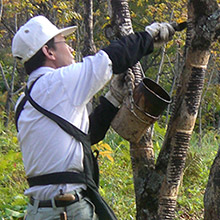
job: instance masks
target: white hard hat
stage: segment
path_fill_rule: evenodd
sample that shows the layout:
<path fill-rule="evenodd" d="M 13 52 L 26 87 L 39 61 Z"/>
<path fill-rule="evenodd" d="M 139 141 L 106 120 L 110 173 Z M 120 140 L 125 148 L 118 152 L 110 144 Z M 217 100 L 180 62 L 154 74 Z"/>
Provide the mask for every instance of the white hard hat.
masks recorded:
<path fill-rule="evenodd" d="M 74 26 L 63 28 L 64 29 L 59 29 L 54 25 L 45 17 L 41 15 L 31 18 L 25 25 L 21 26 L 17 33 L 15 35 L 12 41 L 12 53 L 14 57 L 18 57 L 23 63 L 30 59 L 32 56 L 36 54 L 38 50 L 50 40 L 54 37 L 59 34 L 63 34 L 65 36 L 69 35 L 75 31 L 77 27 L 78 26 Z"/>

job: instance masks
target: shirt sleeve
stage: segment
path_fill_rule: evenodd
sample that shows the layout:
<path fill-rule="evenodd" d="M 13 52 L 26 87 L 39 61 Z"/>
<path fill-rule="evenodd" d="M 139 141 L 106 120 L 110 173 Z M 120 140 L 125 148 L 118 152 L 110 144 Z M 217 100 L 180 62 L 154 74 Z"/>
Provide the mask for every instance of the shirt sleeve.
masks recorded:
<path fill-rule="evenodd" d="M 59 77 L 66 92 L 68 96 L 71 101 L 73 106 L 78 106 L 83 104 L 87 104 L 90 99 L 111 79 L 112 75 L 112 63 L 107 54 L 103 51 L 100 51 L 93 56 L 88 56 L 84 58 L 82 62 L 77 63 L 64 67 L 58 69 L 55 71 L 59 71 Z"/>
<path fill-rule="evenodd" d="M 135 64 L 144 56 L 150 54 L 153 50 L 153 38 L 146 32 L 139 32 L 125 36 L 118 40 L 112 41 L 111 44 L 107 47 L 103 49 L 108 55 L 112 62 L 113 68 L 113 73 L 116 74 L 122 73 L 124 72 Z"/>

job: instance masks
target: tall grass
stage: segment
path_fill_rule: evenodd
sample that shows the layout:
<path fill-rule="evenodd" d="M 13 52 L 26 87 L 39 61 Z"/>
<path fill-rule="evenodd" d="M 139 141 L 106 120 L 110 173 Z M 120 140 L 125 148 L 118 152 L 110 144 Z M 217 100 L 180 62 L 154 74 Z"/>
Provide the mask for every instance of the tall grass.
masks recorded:
<path fill-rule="evenodd" d="M 0 220 L 7 219 L 18 219 L 24 217 L 24 212 L 26 208 L 27 198 L 23 194 L 24 190 L 27 186 L 25 176 L 22 160 L 22 156 L 19 148 L 14 125 L 9 124 L 9 129 L 5 130 L 2 120 L 0 123 Z"/>
<path fill-rule="evenodd" d="M 129 146 L 129 142 L 125 141 L 111 130 L 108 134 L 104 141 L 106 143 L 111 147 L 113 160 L 109 160 L 109 158 L 105 156 L 100 156 L 100 174 L 101 178 L 100 185 L 101 185 L 100 192 L 107 202 L 113 209 L 116 215 L 121 220 L 128 220 L 135 219 L 135 199 L 133 181 L 132 169 L 130 159 Z"/>
<path fill-rule="evenodd" d="M 115 212 L 119 220 L 128 220 L 135 219 L 135 197 L 133 183 L 132 167 L 130 162 L 129 143 L 110 130 L 104 140 L 97 145 L 92 147 L 100 150 L 99 162 L 100 164 L 100 192 L 105 199 Z M 198 148 L 198 138 L 196 134 L 192 136 L 184 175 L 180 189 L 177 208 L 177 215 L 176 219 L 180 220 L 187 219 L 201 220 L 203 215 L 203 197 L 208 178 L 210 168 L 217 152 L 218 148 L 218 134 L 214 131 L 209 131 L 202 137 L 202 148 Z M 23 169 L 22 158 L 17 142 L 16 133 L 14 125 L 9 125 L 8 131 L 4 130 L 3 126 L 0 122 L 0 220 L 17 220 L 23 218 L 28 199 L 23 194 L 27 184 L 25 180 L 25 174 Z M 164 130 L 159 128 L 157 124 L 155 129 L 154 142 L 156 154 L 158 154 L 163 138 Z"/>

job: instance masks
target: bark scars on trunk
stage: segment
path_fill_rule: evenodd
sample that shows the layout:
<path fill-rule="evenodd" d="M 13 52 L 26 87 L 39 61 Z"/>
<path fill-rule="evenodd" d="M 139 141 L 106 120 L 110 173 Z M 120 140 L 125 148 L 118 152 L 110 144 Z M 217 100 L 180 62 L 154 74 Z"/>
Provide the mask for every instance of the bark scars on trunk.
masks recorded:
<path fill-rule="evenodd" d="M 129 34 L 134 33 L 133 31 L 130 13 L 129 9 L 128 0 L 111 0 L 111 3 L 113 10 L 111 26 L 113 30 L 111 31 L 116 35 L 112 37 L 114 37 L 119 38 L 123 36 L 125 36 Z M 143 78 L 141 69 L 140 64 L 141 63 L 136 63 L 131 69 L 135 76 L 135 85 L 138 85 L 139 83 L 142 79 Z"/>
<path fill-rule="evenodd" d="M 159 215 L 159 219 L 174 219 L 175 215 L 176 200 L 177 198 L 178 190 L 180 182 L 185 165 L 185 161 L 187 153 L 189 146 L 190 134 L 186 132 L 180 131 L 178 132 L 177 132 L 172 140 L 172 146 L 173 146 L 171 154 L 170 161 L 167 168 L 167 174 L 164 181 L 162 185 L 160 198 L 159 201 L 159 209 L 158 211 Z"/>
<path fill-rule="evenodd" d="M 201 92 L 203 88 L 205 73 L 205 69 L 203 68 L 199 68 L 193 67 L 192 69 L 192 73 L 190 77 L 185 99 L 188 113 L 191 115 L 193 115 L 197 114 L 200 102 L 201 94 Z"/>
<path fill-rule="evenodd" d="M 190 134 L 189 134 L 185 132 L 177 132 L 175 136 L 173 142 L 174 140 L 172 156 L 170 164 L 170 167 L 168 167 L 167 178 L 168 183 L 171 182 L 175 185 L 178 185 L 185 165 L 185 160 L 181 160 L 184 158 L 186 158 L 187 151 L 189 146 Z"/>
<path fill-rule="evenodd" d="M 162 159 L 163 161 L 158 161 L 158 164 L 166 164 L 166 160 L 169 158 L 167 169 L 167 173 L 161 187 L 159 200 L 158 219 L 162 220 L 165 219 L 174 219 L 175 215 L 175 209 L 179 186 L 185 164 L 189 143 L 194 126 L 201 98 L 202 91 L 204 84 L 204 78 L 210 54 L 209 50 L 214 36 L 214 27 L 209 24 L 214 24 L 215 22 L 211 20 L 209 16 L 211 12 L 215 12 L 216 8 L 210 8 L 207 1 L 200 1 L 190 0 L 188 6 L 189 12 L 188 25 L 190 29 L 187 31 L 186 52 L 185 50 L 186 59 L 180 82 L 181 86 L 178 88 L 174 112 L 171 118 L 172 120 L 168 128 L 166 139 L 164 143 L 162 151 L 160 153 L 158 160 Z M 202 6 L 203 10 L 199 10 L 200 6 Z M 166 140 L 169 139 L 170 143 Z"/>
<path fill-rule="evenodd" d="M 112 17 L 113 24 L 112 24 L 116 30 L 115 32 L 118 37 L 127 35 L 131 33 L 133 33 L 133 31 L 130 14 L 128 3 L 128 0 L 119 0 L 121 1 L 115 0 L 111 0 L 112 4 L 113 12 L 113 19 Z"/>

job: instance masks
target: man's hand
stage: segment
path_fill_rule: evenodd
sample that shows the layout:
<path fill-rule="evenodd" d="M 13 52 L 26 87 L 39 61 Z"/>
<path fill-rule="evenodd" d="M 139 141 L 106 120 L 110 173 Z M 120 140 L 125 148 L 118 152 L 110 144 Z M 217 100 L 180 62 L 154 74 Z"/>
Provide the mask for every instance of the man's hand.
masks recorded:
<path fill-rule="evenodd" d="M 116 107 L 120 106 L 122 103 L 124 99 L 134 87 L 134 76 L 132 72 L 133 71 L 127 71 L 127 73 L 117 74 L 119 75 L 114 75 L 110 83 L 110 89 L 105 96 L 105 98 L 109 101 Z"/>
<path fill-rule="evenodd" d="M 159 47 L 166 43 L 170 40 L 171 40 L 175 32 L 174 28 L 168 23 L 158 23 L 156 22 L 150 25 L 145 27 L 145 31 L 149 33 L 152 37 L 154 40 L 154 45 L 155 47 Z"/>

